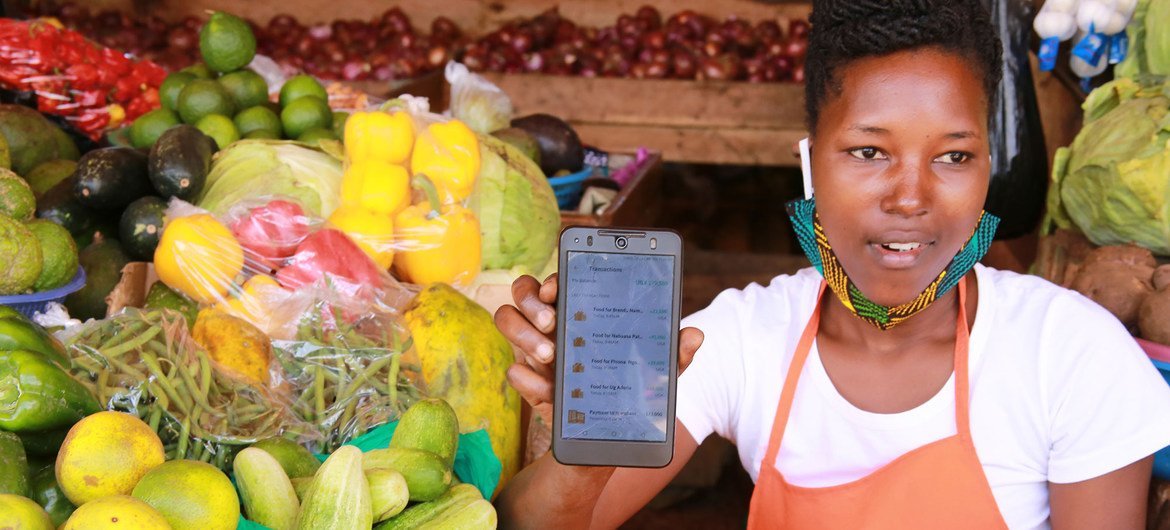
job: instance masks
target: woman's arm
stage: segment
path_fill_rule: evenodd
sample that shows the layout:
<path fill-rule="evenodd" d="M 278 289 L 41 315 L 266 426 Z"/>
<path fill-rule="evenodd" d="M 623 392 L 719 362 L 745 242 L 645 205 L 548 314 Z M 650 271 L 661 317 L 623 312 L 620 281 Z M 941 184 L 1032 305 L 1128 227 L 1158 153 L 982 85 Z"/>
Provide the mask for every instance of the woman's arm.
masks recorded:
<path fill-rule="evenodd" d="M 512 479 L 496 501 L 501 529 L 549 529 L 566 530 L 592 528 L 599 529 L 617 528 L 643 507 L 672 480 L 693 455 L 698 445 L 681 423 L 676 421 L 674 458 L 668 466 L 658 469 L 569 466 L 558 463 L 549 452 L 527 467 Z"/>
<path fill-rule="evenodd" d="M 1148 494 L 1153 460 L 1151 456 L 1099 477 L 1079 482 L 1063 484 L 1049 483 L 1049 498 L 1053 530 L 1070 530 L 1123 529 L 1140 530 L 1145 528 Z"/>

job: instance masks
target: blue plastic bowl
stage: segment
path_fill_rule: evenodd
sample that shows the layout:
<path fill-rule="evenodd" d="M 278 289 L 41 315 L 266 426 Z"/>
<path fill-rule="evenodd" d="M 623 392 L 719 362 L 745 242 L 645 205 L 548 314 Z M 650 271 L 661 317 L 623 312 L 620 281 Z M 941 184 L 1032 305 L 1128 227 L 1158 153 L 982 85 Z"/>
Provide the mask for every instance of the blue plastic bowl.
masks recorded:
<path fill-rule="evenodd" d="M 583 183 L 593 172 L 593 167 L 587 165 L 583 170 L 567 175 L 549 178 L 548 181 L 552 187 L 558 203 L 559 209 L 564 210 L 575 209 L 579 203 L 583 190 Z"/>
<path fill-rule="evenodd" d="M 0 296 L 0 304 L 12 308 L 31 319 L 35 313 L 44 311 L 49 303 L 53 302 L 62 303 L 67 296 L 81 289 L 86 284 L 86 275 L 83 269 L 79 267 L 77 273 L 70 282 L 61 287 L 46 291 L 23 295 Z"/>
<path fill-rule="evenodd" d="M 1155 453 L 1153 475 L 1164 480 L 1170 480 L 1170 446 L 1169 446 Z M 1165 380 L 1170 384 L 1170 363 L 1151 358 L 1151 360 L 1161 373 Z"/>

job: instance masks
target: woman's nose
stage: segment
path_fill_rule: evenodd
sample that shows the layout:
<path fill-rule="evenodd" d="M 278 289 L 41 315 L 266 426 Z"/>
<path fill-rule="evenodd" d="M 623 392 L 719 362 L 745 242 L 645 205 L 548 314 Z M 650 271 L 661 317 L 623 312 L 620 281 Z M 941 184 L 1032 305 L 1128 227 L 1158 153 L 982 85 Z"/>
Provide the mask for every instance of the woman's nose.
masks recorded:
<path fill-rule="evenodd" d="M 881 201 L 881 208 L 885 213 L 902 217 L 914 217 L 924 215 L 929 211 L 931 200 L 930 183 L 932 182 L 929 162 L 919 163 L 907 160 L 893 165 L 890 169 L 885 192 Z"/>

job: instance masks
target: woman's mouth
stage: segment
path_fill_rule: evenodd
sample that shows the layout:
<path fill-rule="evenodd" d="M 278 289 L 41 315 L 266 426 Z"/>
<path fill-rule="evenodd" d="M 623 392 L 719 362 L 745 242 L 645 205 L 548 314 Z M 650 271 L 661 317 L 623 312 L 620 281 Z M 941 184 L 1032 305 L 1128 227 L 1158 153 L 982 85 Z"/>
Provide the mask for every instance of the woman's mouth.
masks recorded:
<path fill-rule="evenodd" d="M 873 251 L 878 262 L 882 267 L 890 269 L 907 269 L 916 265 L 922 253 L 932 245 L 933 241 L 922 238 L 894 238 L 886 239 L 882 238 L 868 246 Z"/>

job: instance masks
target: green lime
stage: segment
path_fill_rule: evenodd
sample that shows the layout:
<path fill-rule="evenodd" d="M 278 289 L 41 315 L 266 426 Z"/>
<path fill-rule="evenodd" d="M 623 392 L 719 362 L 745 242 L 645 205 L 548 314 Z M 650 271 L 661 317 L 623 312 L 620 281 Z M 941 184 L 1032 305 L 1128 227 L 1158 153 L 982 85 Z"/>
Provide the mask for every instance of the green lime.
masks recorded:
<path fill-rule="evenodd" d="M 257 131 L 263 131 L 269 133 L 272 138 L 279 138 L 282 133 L 282 124 L 278 115 L 265 105 L 260 105 L 245 109 L 237 114 L 233 120 L 236 127 L 241 134 L 247 138 L 250 133 Z"/>
<path fill-rule="evenodd" d="M 177 110 L 178 100 L 179 94 L 186 85 L 196 77 L 193 73 L 186 71 L 180 71 L 169 74 L 164 80 L 159 89 L 159 94 L 162 106 L 173 111 Z"/>
<path fill-rule="evenodd" d="M 22 221 L 32 220 L 36 207 L 35 195 L 28 183 L 11 170 L 0 169 L 0 214 Z"/>
<path fill-rule="evenodd" d="M 235 110 L 231 95 L 217 81 L 202 79 L 198 79 L 190 82 L 180 93 L 178 103 L 179 114 L 183 122 L 189 124 L 194 124 L 207 115 L 218 114 L 229 116 L 233 115 Z"/>
<path fill-rule="evenodd" d="M 207 65 L 207 64 L 200 62 L 201 63 L 196 63 L 180 70 L 179 73 L 188 73 L 199 79 L 214 79 L 215 75 Z"/>
<path fill-rule="evenodd" d="M 318 128 L 330 128 L 332 123 L 332 114 L 326 102 L 320 98 L 308 96 L 296 99 L 283 108 L 281 112 L 281 120 L 285 134 L 290 138 L 299 138 L 301 134 L 311 129 Z"/>
<path fill-rule="evenodd" d="M 217 114 L 212 114 L 204 117 L 198 121 L 195 125 L 200 131 L 214 139 L 219 149 L 222 150 L 232 143 L 240 139 L 240 135 L 232 120 L 226 116 Z"/>
<path fill-rule="evenodd" d="M 42 255 L 40 245 L 36 236 L 22 223 L 6 215 L 0 215 L 0 295 L 22 294 L 28 292 L 40 276 L 42 265 Z"/>
<path fill-rule="evenodd" d="M 246 21 L 231 14 L 220 11 L 214 13 L 200 31 L 200 51 L 205 62 L 212 70 L 223 73 L 234 71 L 248 65 L 255 55 L 256 47 L 255 37 Z"/>
<path fill-rule="evenodd" d="M 47 220 L 33 220 L 26 225 L 39 241 L 42 253 L 42 269 L 32 288 L 37 292 L 58 288 L 66 284 L 76 275 L 78 266 L 78 251 L 74 240 L 68 231 L 62 226 Z"/>
<path fill-rule="evenodd" d="M 298 141 L 310 144 L 316 144 L 318 140 L 336 140 L 337 138 L 331 129 L 323 128 L 313 128 L 304 132 L 296 138 Z"/>
<path fill-rule="evenodd" d="M 161 135 L 170 128 L 180 124 L 179 116 L 167 108 L 160 107 L 136 119 L 130 127 L 129 135 L 132 146 L 140 149 L 152 147 Z"/>
<path fill-rule="evenodd" d="M 323 101 L 328 101 L 328 94 L 321 84 L 313 77 L 306 74 L 301 74 L 288 79 L 281 88 L 280 92 L 279 101 L 282 108 L 287 106 L 294 101 L 305 96 L 313 96 L 317 97 Z"/>
<path fill-rule="evenodd" d="M 244 139 L 258 139 L 277 140 L 281 139 L 281 136 L 273 133 L 272 131 L 262 129 L 258 129 L 248 133 L 243 136 Z"/>
<path fill-rule="evenodd" d="M 333 118 L 332 131 L 336 139 L 342 139 L 344 136 L 344 130 L 345 124 L 349 116 L 349 113 L 341 111 L 335 111 L 333 114 Z"/>
<path fill-rule="evenodd" d="M 268 85 L 262 76 L 250 70 L 245 69 L 229 73 L 220 77 L 218 81 L 232 96 L 237 109 L 244 109 L 268 102 Z"/>

